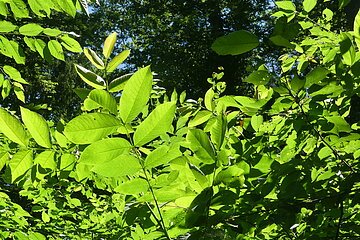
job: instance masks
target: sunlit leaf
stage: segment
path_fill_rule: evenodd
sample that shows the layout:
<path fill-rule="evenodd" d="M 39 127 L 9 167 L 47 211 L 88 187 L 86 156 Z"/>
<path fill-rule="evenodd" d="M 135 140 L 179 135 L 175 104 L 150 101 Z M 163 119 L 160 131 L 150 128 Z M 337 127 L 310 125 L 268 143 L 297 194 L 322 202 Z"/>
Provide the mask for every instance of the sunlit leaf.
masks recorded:
<path fill-rule="evenodd" d="M 13 141 L 21 145 L 26 146 L 28 142 L 28 137 L 27 139 L 26 133 L 22 125 L 19 120 L 10 114 L 9 112 L 2 108 L 0 108 L 0 131 L 7 137 L 12 141 Z"/>

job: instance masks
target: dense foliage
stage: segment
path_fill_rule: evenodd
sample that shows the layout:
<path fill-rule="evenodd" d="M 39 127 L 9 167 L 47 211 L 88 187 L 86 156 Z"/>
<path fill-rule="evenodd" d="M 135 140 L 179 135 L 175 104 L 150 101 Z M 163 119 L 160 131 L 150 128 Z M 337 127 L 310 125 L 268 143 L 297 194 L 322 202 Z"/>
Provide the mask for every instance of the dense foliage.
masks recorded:
<path fill-rule="evenodd" d="M 0 1 L 0 14 L 14 15 L 14 21 L 4 20 L 0 26 L 1 52 L 12 61 L 1 67 L 0 81 L 4 99 L 12 91 L 25 103 L 23 88 L 27 83 L 13 63 L 25 64 L 22 40 L 31 51 L 37 52 L 40 56 L 65 60 L 64 48 L 73 52 L 83 52 L 93 69 L 75 63 L 76 72 L 88 88 L 75 90 L 83 100 L 82 113 L 69 121 L 49 122 L 36 112 L 39 107 L 30 104 L 15 109 L 0 107 L 0 239 L 23 239 L 353 239 L 360 236 L 359 195 L 360 127 L 357 122 L 350 124 L 351 99 L 358 94 L 360 75 L 360 11 L 356 16 L 352 31 L 332 31 L 333 10 L 326 8 L 319 15 L 316 0 L 306 0 L 296 5 L 290 1 L 276 1 L 277 12 L 272 15 L 276 23 L 270 41 L 284 50 L 275 73 L 268 70 L 266 65 L 262 65 L 246 77 L 245 82 L 253 86 L 254 96 L 230 95 L 224 94 L 226 87 L 221 70 L 208 79 L 209 87 L 204 97 L 197 100 L 187 99 L 185 92 L 167 91 L 156 84 L 150 66 L 140 68 L 132 74 L 118 75 L 113 73 L 131 53 L 127 50 L 114 54 L 117 34 L 111 32 L 104 42 L 100 53 L 87 48 L 81 48 L 71 34 L 34 23 L 18 24 L 18 20 L 30 15 L 23 0 Z M 255 50 L 261 43 L 251 31 L 239 30 L 213 40 L 211 49 L 219 55 L 236 55 Z M 31 14 L 46 17 L 53 11 L 75 14 L 77 9 L 86 8 L 86 2 L 58 1 L 29 1 Z"/>

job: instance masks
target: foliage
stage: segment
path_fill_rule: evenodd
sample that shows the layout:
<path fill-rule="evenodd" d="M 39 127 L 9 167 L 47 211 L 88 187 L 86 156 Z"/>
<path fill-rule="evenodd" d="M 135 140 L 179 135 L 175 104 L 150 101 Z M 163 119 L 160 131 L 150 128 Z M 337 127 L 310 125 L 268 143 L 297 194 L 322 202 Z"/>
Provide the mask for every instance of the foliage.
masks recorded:
<path fill-rule="evenodd" d="M 179 94 L 174 90 L 170 96 L 155 83 L 150 66 L 142 67 L 132 74 L 116 77 L 110 73 L 130 55 L 126 50 L 111 58 L 117 34 L 110 34 L 104 42 L 101 56 L 86 47 L 83 52 L 97 71 L 92 71 L 80 65 L 75 66 L 80 77 L 92 90 L 78 88 L 77 92 L 83 99 L 83 113 L 67 122 L 47 122 L 41 115 L 27 108 L 20 108 L 21 118 L 6 108 L 0 107 L 0 167 L 1 171 L 0 190 L 0 236 L 5 239 L 273 239 L 353 239 L 360 236 L 359 215 L 359 150 L 360 136 L 358 123 L 350 125 L 348 119 L 351 108 L 350 99 L 359 92 L 360 36 L 360 10 L 355 20 L 353 32 L 332 32 L 332 13 L 328 8 L 317 20 L 309 16 L 316 6 L 316 0 L 307 0 L 297 6 L 290 1 L 277 1 L 278 11 L 273 15 L 277 21 L 271 41 L 287 51 L 280 59 L 280 75 L 271 74 L 264 65 L 249 75 L 246 81 L 254 86 L 255 96 L 224 95 L 226 84 L 221 81 L 223 72 L 215 73 L 207 80 L 211 85 L 204 98 L 197 101 L 186 98 L 185 92 Z M 238 42 L 235 48 L 217 44 L 222 38 L 213 44 L 214 51 L 226 49 L 226 54 L 234 55 L 255 48 L 252 34 L 249 42 Z M 249 33 L 241 31 L 227 36 L 224 44 L 234 42 L 240 35 Z M 52 47 L 57 51 L 55 42 Z"/>

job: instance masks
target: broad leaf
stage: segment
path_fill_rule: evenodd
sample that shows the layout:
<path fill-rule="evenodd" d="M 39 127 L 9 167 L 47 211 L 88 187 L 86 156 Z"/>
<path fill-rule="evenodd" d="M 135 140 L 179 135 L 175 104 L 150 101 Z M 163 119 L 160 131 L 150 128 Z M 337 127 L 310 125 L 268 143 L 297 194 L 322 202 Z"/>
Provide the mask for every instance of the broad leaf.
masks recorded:
<path fill-rule="evenodd" d="M 170 146 L 171 147 L 164 145 L 159 147 L 154 150 L 150 153 L 148 155 L 145 160 L 145 168 L 149 169 L 154 168 L 161 165 L 169 163 L 172 160 L 176 158 L 181 156 L 182 154 L 179 149 L 179 145 L 178 144 L 174 144 Z"/>
<path fill-rule="evenodd" d="M 138 178 L 134 179 L 132 179 L 128 181 L 121 184 L 114 189 L 114 191 L 124 194 L 129 195 L 135 195 L 140 193 L 144 193 L 148 191 L 149 186 L 146 180 Z"/>
<path fill-rule="evenodd" d="M 82 48 L 81 46 L 76 40 L 72 38 L 67 35 L 64 35 L 60 37 L 61 43 L 66 49 L 72 52 L 82 52 Z"/>
<path fill-rule="evenodd" d="M 296 7 L 295 6 L 292 2 L 293 1 L 277 1 L 275 2 L 278 7 L 279 8 L 284 10 L 293 12 L 296 11 Z"/>
<path fill-rule="evenodd" d="M 215 162 L 215 155 L 214 150 L 212 146 L 206 133 L 199 129 L 193 129 L 188 131 L 186 138 L 186 140 L 190 143 L 189 147 L 202 162 L 206 164 L 211 164 Z"/>
<path fill-rule="evenodd" d="M 120 114 L 121 119 L 126 123 L 131 122 L 143 109 L 147 103 L 149 99 L 152 88 L 152 74 L 149 66 L 140 69 L 132 75 L 125 86 L 120 99 L 120 104 L 119 108 Z"/>
<path fill-rule="evenodd" d="M 85 55 L 96 68 L 100 69 L 104 69 L 105 67 L 104 63 L 94 51 L 88 48 L 84 48 L 84 53 Z"/>
<path fill-rule="evenodd" d="M 50 52 L 52 56 L 60 60 L 64 61 L 64 54 L 62 46 L 57 40 L 50 40 L 48 43 L 48 47 Z"/>
<path fill-rule="evenodd" d="M 88 110 L 92 110 L 99 107 L 96 106 L 99 106 L 110 111 L 111 113 L 116 114 L 117 114 L 117 104 L 115 98 L 108 93 L 107 91 L 100 89 L 95 89 L 90 92 L 90 93 L 84 103 L 85 108 Z M 86 105 L 90 105 L 94 106 L 95 104 L 95 108 L 91 108 Z"/>
<path fill-rule="evenodd" d="M 110 82 L 109 87 L 109 92 L 118 92 L 124 89 L 125 86 L 127 82 L 131 77 L 133 74 L 134 73 L 129 73 L 114 79 Z"/>
<path fill-rule="evenodd" d="M 25 108 L 21 107 L 20 109 L 23 122 L 33 138 L 40 146 L 47 148 L 51 148 L 52 144 L 51 145 L 50 137 L 49 128 L 46 122 L 42 116 Z"/>
<path fill-rule="evenodd" d="M 17 26 L 12 23 L 8 21 L 0 21 L 0 34 L 1 32 L 3 33 L 5 32 L 6 33 L 14 31 L 17 27 Z"/>
<path fill-rule="evenodd" d="M 138 172 L 141 168 L 141 166 L 138 159 L 135 157 L 131 155 L 126 154 L 122 154 L 113 159 L 100 164 L 97 164 L 90 170 L 100 175 L 107 177 L 121 177 L 127 175 L 132 175 Z"/>
<path fill-rule="evenodd" d="M 168 102 L 157 106 L 150 114 L 137 128 L 134 134 L 134 142 L 135 146 L 141 146 L 156 138 L 165 133 L 169 130 L 173 120 L 176 108 L 176 104 L 172 102 Z"/>
<path fill-rule="evenodd" d="M 23 84 L 30 84 L 27 81 L 23 79 L 19 71 L 13 67 L 6 65 L 3 68 L 4 71 L 11 79 Z"/>
<path fill-rule="evenodd" d="M 78 74 L 82 80 L 91 86 L 97 89 L 104 89 L 106 88 L 104 79 L 87 69 L 79 65 L 75 64 L 75 68 Z"/>
<path fill-rule="evenodd" d="M 259 45 L 259 41 L 257 37 L 253 34 L 247 31 L 241 30 L 229 34 L 225 36 L 220 37 L 216 39 L 211 48 L 218 54 L 221 55 L 237 55 L 250 51 L 255 48 Z"/>
<path fill-rule="evenodd" d="M 33 163 L 32 150 L 27 150 L 29 151 L 20 151 L 15 154 L 14 155 L 10 161 L 9 164 L 10 169 L 11 173 L 11 182 L 14 183 L 20 177 L 24 175 L 31 167 Z"/>
<path fill-rule="evenodd" d="M 244 81 L 244 82 L 251 83 L 258 86 L 261 85 L 266 85 L 269 81 L 271 76 L 268 71 L 260 70 L 256 71 L 255 71 L 248 76 Z"/>
<path fill-rule="evenodd" d="M 318 67 L 314 69 L 310 72 L 310 73 L 306 75 L 306 81 L 304 87 L 308 88 L 315 84 L 317 84 L 326 78 L 330 71 L 322 67 Z"/>
<path fill-rule="evenodd" d="M 260 128 L 263 123 L 263 116 L 261 115 L 253 115 L 251 118 L 251 125 L 253 129 L 257 132 L 258 132 Z"/>
<path fill-rule="evenodd" d="M 230 184 L 236 182 L 240 183 L 239 186 L 240 186 L 243 184 L 244 180 L 243 173 L 244 175 L 244 170 L 239 167 L 235 165 L 233 165 L 221 171 L 216 175 L 214 183 L 217 184 L 222 183 L 226 184 Z"/>
<path fill-rule="evenodd" d="M 110 61 L 106 69 L 108 73 L 109 72 L 113 72 L 126 58 L 130 55 L 130 50 L 124 50 L 124 51 L 120 53 Z"/>
<path fill-rule="evenodd" d="M 29 12 L 25 3 L 21 0 L 13 0 L 9 1 L 4 1 L 9 3 L 11 10 L 16 18 L 28 18 L 29 16 Z"/>
<path fill-rule="evenodd" d="M 7 137 L 12 141 L 24 146 L 27 146 L 28 140 L 26 133 L 22 125 L 18 119 L 13 116 L 3 108 L 0 108 L 0 131 Z"/>
<path fill-rule="evenodd" d="M 226 116 L 222 114 L 216 117 L 216 121 L 215 122 L 212 126 L 210 130 L 210 134 L 211 140 L 215 145 L 217 150 L 221 150 L 220 149 L 224 141 L 227 125 Z"/>
<path fill-rule="evenodd" d="M 117 33 L 113 32 L 107 37 L 104 43 L 103 50 L 103 55 L 106 57 L 104 58 L 109 58 L 112 52 L 116 42 L 117 38 Z"/>
<path fill-rule="evenodd" d="M 190 120 L 188 125 L 189 127 L 193 127 L 197 126 L 206 122 L 211 118 L 212 114 L 213 113 L 207 110 L 202 110 L 197 113 L 194 118 Z"/>
<path fill-rule="evenodd" d="M 49 170 L 55 171 L 57 166 L 55 160 L 55 152 L 51 150 L 46 150 L 37 155 L 34 160 L 34 164 L 39 164 L 42 168 L 47 169 L 51 169 Z"/>
<path fill-rule="evenodd" d="M 92 143 L 105 137 L 110 134 L 115 133 L 118 127 L 121 126 L 120 121 L 116 118 L 108 114 L 100 113 L 91 113 L 87 114 L 83 114 L 71 120 L 65 127 L 64 133 L 67 138 L 74 143 L 79 144 L 87 144 Z"/>
<path fill-rule="evenodd" d="M 304 10 L 307 12 L 309 12 L 316 6 L 317 2 L 317 0 L 304 0 L 303 3 Z"/>
<path fill-rule="evenodd" d="M 19 33 L 26 36 L 36 36 L 40 34 L 44 29 L 44 28 L 37 24 L 31 23 L 24 25 L 19 28 Z"/>

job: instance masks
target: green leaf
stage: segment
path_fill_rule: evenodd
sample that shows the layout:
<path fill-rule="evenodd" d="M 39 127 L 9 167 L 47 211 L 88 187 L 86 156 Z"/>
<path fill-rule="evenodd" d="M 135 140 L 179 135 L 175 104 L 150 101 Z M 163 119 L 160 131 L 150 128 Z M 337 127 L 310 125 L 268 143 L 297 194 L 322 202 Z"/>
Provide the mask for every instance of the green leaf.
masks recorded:
<path fill-rule="evenodd" d="M 4 72 L 13 80 L 23 84 L 30 84 L 25 80 L 23 79 L 19 71 L 13 67 L 6 65 L 3 68 Z"/>
<path fill-rule="evenodd" d="M 202 110 L 197 113 L 194 118 L 190 120 L 188 125 L 189 127 L 193 127 L 197 126 L 206 122 L 211 118 L 212 114 L 213 113 L 207 110 Z"/>
<path fill-rule="evenodd" d="M 105 67 L 104 63 L 94 51 L 88 48 L 84 48 L 84 53 L 85 55 L 96 68 L 100 69 L 104 69 Z"/>
<path fill-rule="evenodd" d="M 124 51 L 120 53 L 111 60 L 108 65 L 106 70 L 108 71 L 106 72 L 113 72 L 130 54 L 130 50 L 124 50 Z"/>
<path fill-rule="evenodd" d="M 11 182 L 14 183 L 18 178 L 22 176 L 31 168 L 33 163 L 32 153 L 31 149 L 27 151 L 20 151 L 15 154 L 14 155 L 10 161 L 9 164 L 10 169 L 11 173 Z"/>
<path fill-rule="evenodd" d="M 76 40 L 72 38 L 67 35 L 64 35 L 60 37 L 61 42 L 62 46 L 66 48 L 68 50 L 72 52 L 81 52 L 83 51 L 81 46 Z"/>
<path fill-rule="evenodd" d="M 135 195 L 140 193 L 144 193 L 148 191 L 149 186 L 146 180 L 137 178 L 138 179 L 133 179 L 121 184 L 114 189 L 115 192 L 118 192 L 122 194 L 131 195 Z"/>
<path fill-rule="evenodd" d="M 278 8 L 288 11 L 294 12 L 296 11 L 296 7 L 295 6 L 292 2 L 293 1 L 277 1 L 275 2 L 278 7 Z"/>
<path fill-rule="evenodd" d="M 206 92 L 205 96 L 204 103 L 207 110 L 212 111 L 214 110 L 215 105 L 213 100 L 215 93 L 213 89 L 211 88 Z"/>
<path fill-rule="evenodd" d="M 152 74 L 149 66 L 140 69 L 132 75 L 125 86 L 120 99 L 120 104 L 119 108 L 120 114 L 121 119 L 126 123 L 131 122 L 143 109 L 146 105 L 149 99 L 152 88 Z"/>
<path fill-rule="evenodd" d="M 130 74 L 126 74 L 112 80 L 109 85 L 109 92 L 118 92 L 124 89 L 125 86 L 127 82 L 131 77 L 134 74 L 132 73 L 128 73 Z"/>
<path fill-rule="evenodd" d="M 43 221 L 43 222 L 47 223 L 51 221 L 49 220 L 51 220 L 49 215 L 44 211 L 43 210 L 41 217 Z"/>
<path fill-rule="evenodd" d="M 117 114 L 117 104 L 115 98 L 108 93 L 107 91 L 100 89 L 95 89 L 91 91 L 84 103 L 84 108 L 85 106 L 86 110 L 92 110 L 95 108 L 91 108 L 87 107 L 88 102 L 90 101 L 93 102 L 89 104 L 93 105 L 95 105 L 94 104 L 99 106 L 110 111 L 111 113 L 116 114 Z"/>
<path fill-rule="evenodd" d="M 9 1 L 9 2 L 11 10 L 13 13 L 15 18 L 28 18 L 29 16 L 29 12 L 27 8 L 25 3 L 21 0 L 13 0 Z"/>
<path fill-rule="evenodd" d="M 8 21 L 0 21 L 0 32 L 6 33 L 11 32 L 15 30 L 16 30 L 17 26 L 12 23 Z"/>
<path fill-rule="evenodd" d="M 51 11 L 50 7 L 53 4 L 49 3 L 51 1 L 33 0 L 28 0 L 28 3 L 32 11 L 37 15 L 41 17 L 42 17 L 46 16 L 42 13 L 43 11 L 46 12 L 47 16 L 50 17 Z"/>
<path fill-rule="evenodd" d="M 171 147 L 164 145 L 159 147 L 149 153 L 145 160 L 145 168 L 150 169 L 168 163 L 174 159 L 181 156 L 182 154 L 179 149 L 179 145 L 178 144 L 174 144 L 170 146 Z"/>
<path fill-rule="evenodd" d="M 223 114 L 216 116 L 216 120 L 215 122 L 212 126 L 210 130 L 210 134 L 211 140 L 215 145 L 216 146 L 216 150 L 220 150 L 221 147 L 224 141 L 227 125 L 226 116 Z"/>
<path fill-rule="evenodd" d="M 330 71 L 322 67 L 318 67 L 314 69 L 311 72 L 306 75 L 306 81 L 304 87 L 307 88 L 311 87 L 312 85 L 320 83 L 320 82 L 326 78 L 326 77 L 330 72 Z"/>
<path fill-rule="evenodd" d="M 43 32 L 44 29 L 40 25 L 32 23 L 31 23 L 24 25 L 19 28 L 19 33 L 26 36 L 36 36 Z"/>
<path fill-rule="evenodd" d="M 66 153 L 62 155 L 61 156 L 60 161 L 60 165 L 59 170 L 64 171 L 72 171 L 74 167 L 76 161 L 76 157 L 72 154 Z"/>
<path fill-rule="evenodd" d="M 34 45 L 36 49 L 36 50 L 40 55 L 43 58 L 46 56 L 44 55 L 46 44 L 43 40 L 39 39 L 35 39 L 35 41 Z"/>
<path fill-rule="evenodd" d="M 104 43 L 103 50 L 103 55 L 106 57 L 104 58 L 109 58 L 114 48 L 115 42 L 116 44 L 117 37 L 117 33 L 113 32 L 107 37 Z"/>
<path fill-rule="evenodd" d="M 54 171 L 56 170 L 57 165 L 55 161 L 55 152 L 51 150 L 46 150 L 37 155 L 34 160 L 34 164 L 39 164 L 42 168 L 47 169 Z"/>
<path fill-rule="evenodd" d="M 58 29 L 49 28 L 45 28 L 43 31 L 43 33 L 49 36 L 56 37 L 60 35 L 61 34 L 63 34 L 61 33 L 63 32 Z"/>
<path fill-rule="evenodd" d="M 7 17 L 8 13 L 8 10 L 5 2 L 0 2 L 0 15 Z"/>
<path fill-rule="evenodd" d="M 214 192 L 212 187 L 209 187 L 205 189 L 198 195 L 195 198 L 191 203 L 188 209 L 187 210 L 185 218 L 185 226 L 189 228 L 197 226 L 203 226 L 207 224 L 206 220 L 207 221 L 209 209 L 212 197 L 213 197 Z"/>
<path fill-rule="evenodd" d="M 217 38 L 211 47 L 217 54 L 222 55 L 237 55 L 250 51 L 255 48 L 259 45 L 259 41 L 257 37 L 253 34 L 247 31 L 241 30 L 228 34 L 228 35 Z"/>
<path fill-rule="evenodd" d="M 77 72 L 81 79 L 89 85 L 97 89 L 104 89 L 106 88 L 105 84 L 105 80 L 103 79 L 99 76 L 87 69 L 79 65 L 75 64 L 75 68 Z"/>
<path fill-rule="evenodd" d="M 230 184 L 235 182 L 239 182 L 240 183 L 239 187 L 240 186 L 243 184 L 244 180 L 244 170 L 239 167 L 235 165 L 233 165 L 221 171 L 216 175 L 215 180 L 215 184 L 223 183 L 226 184 Z"/>
<path fill-rule="evenodd" d="M 50 136 L 49 127 L 48 125 L 42 116 L 25 108 L 21 107 L 20 107 L 22 119 L 26 127 L 36 142 L 41 146 L 47 148 L 51 148 L 52 145 L 50 140 Z"/>
<path fill-rule="evenodd" d="M 69 14 L 70 16 L 75 17 L 76 13 L 76 8 L 72 0 L 57 0 L 57 2 L 63 11 Z"/>
<path fill-rule="evenodd" d="M 253 129 L 257 132 L 258 132 L 260 128 L 263 123 L 263 116 L 261 115 L 253 115 L 251 118 L 251 125 Z"/>
<path fill-rule="evenodd" d="M 64 133 L 67 138 L 74 143 L 79 144 L 87 144 L 92 143 L 105 137 L 110 134 L 115 133 L 118 127 L 121 126 L 120 121 L 116 118 L 108 114 L 100 113 L 91 113 L 87 114 L 83 114 L 71 120 L 65 127 Z"/>
<path fill-rule="evenodd" d="M 317 2 L 317 0 L 304 0 L 303 3 L 304 10 L 307 12 L 309 12 L 316 6 Z"/>
<path fill-rule="evenodd" d="M 100 175 L 107 177 L 121 177 L 127 175 L 132 175 L 138 172 L 141 168 L 141 166 L 138 159 L 135 157 L 131 155 L 126 154 L 122 154 L 113 159 L 100 164 L 97 164 L 90 170 Z"/>
<path fill-rule="evenodd" d="M 186 140 L 190 143 L 189 147 L 202 162 L 206 164 L 211 164 L 215 162 L 215 155 L 214 150 L 212 146 L 206 133 L 199 129 L 192 129 L 187 132 Z"/>
<path fill-rule="evenodd" d="M 64 54 L 62 46 L 57 40 L 50 40 L 48 43 L 48 47 L 51 54 L 51 55 L 60 60 L 64 61 Z"/>
<path fill-rule="evenodd" d="M 7 137 L 12 141 L 24 146 L 27 146 L 28 142 L 28 137 L 27 139 L 26 133 L 22 125 L 19 120 L 10 114 L 9 112 L 2 108 L 0 108 L 0 131 Z"/>
<path fill-rule="evenodd" d="M 5 79 L 2 85 L 2 90 L 1 94 L 3 98 L 4 99 L 9 96 L 11 89 L 11 84 L 9 80 Z"/>
<path fill-rule="evenodd" d="M 266 85 L 269 81 L 271 76 L 270 75 L 268 71 L 260 70 L 256 71 L 255 71 L 248 76 L 244 81 L 244 82 L 251 83 L 257 86 L 262 85 Z"/>
<path fill-rule="evenodd" d="M 176 108 L 175 102 L 168 102 L 157 106 L 150 114 L 137 128 L 134 134 L 134 142 L 135 146 L 141 146 L 156 138 L 165 133 L 169 130 L 173 120 Z"/>
<path fill-rule="evenodd" d="M 5 152 L 0 152 L 0 172 L 9 160 L 10 158 L 9 153 Z"/>
<path fill-rule="evenodd" d="M 358 48 L 360 49 L 360 8 L 354 20 L 354 30 L 353 28 L 356 43 Z"/>

